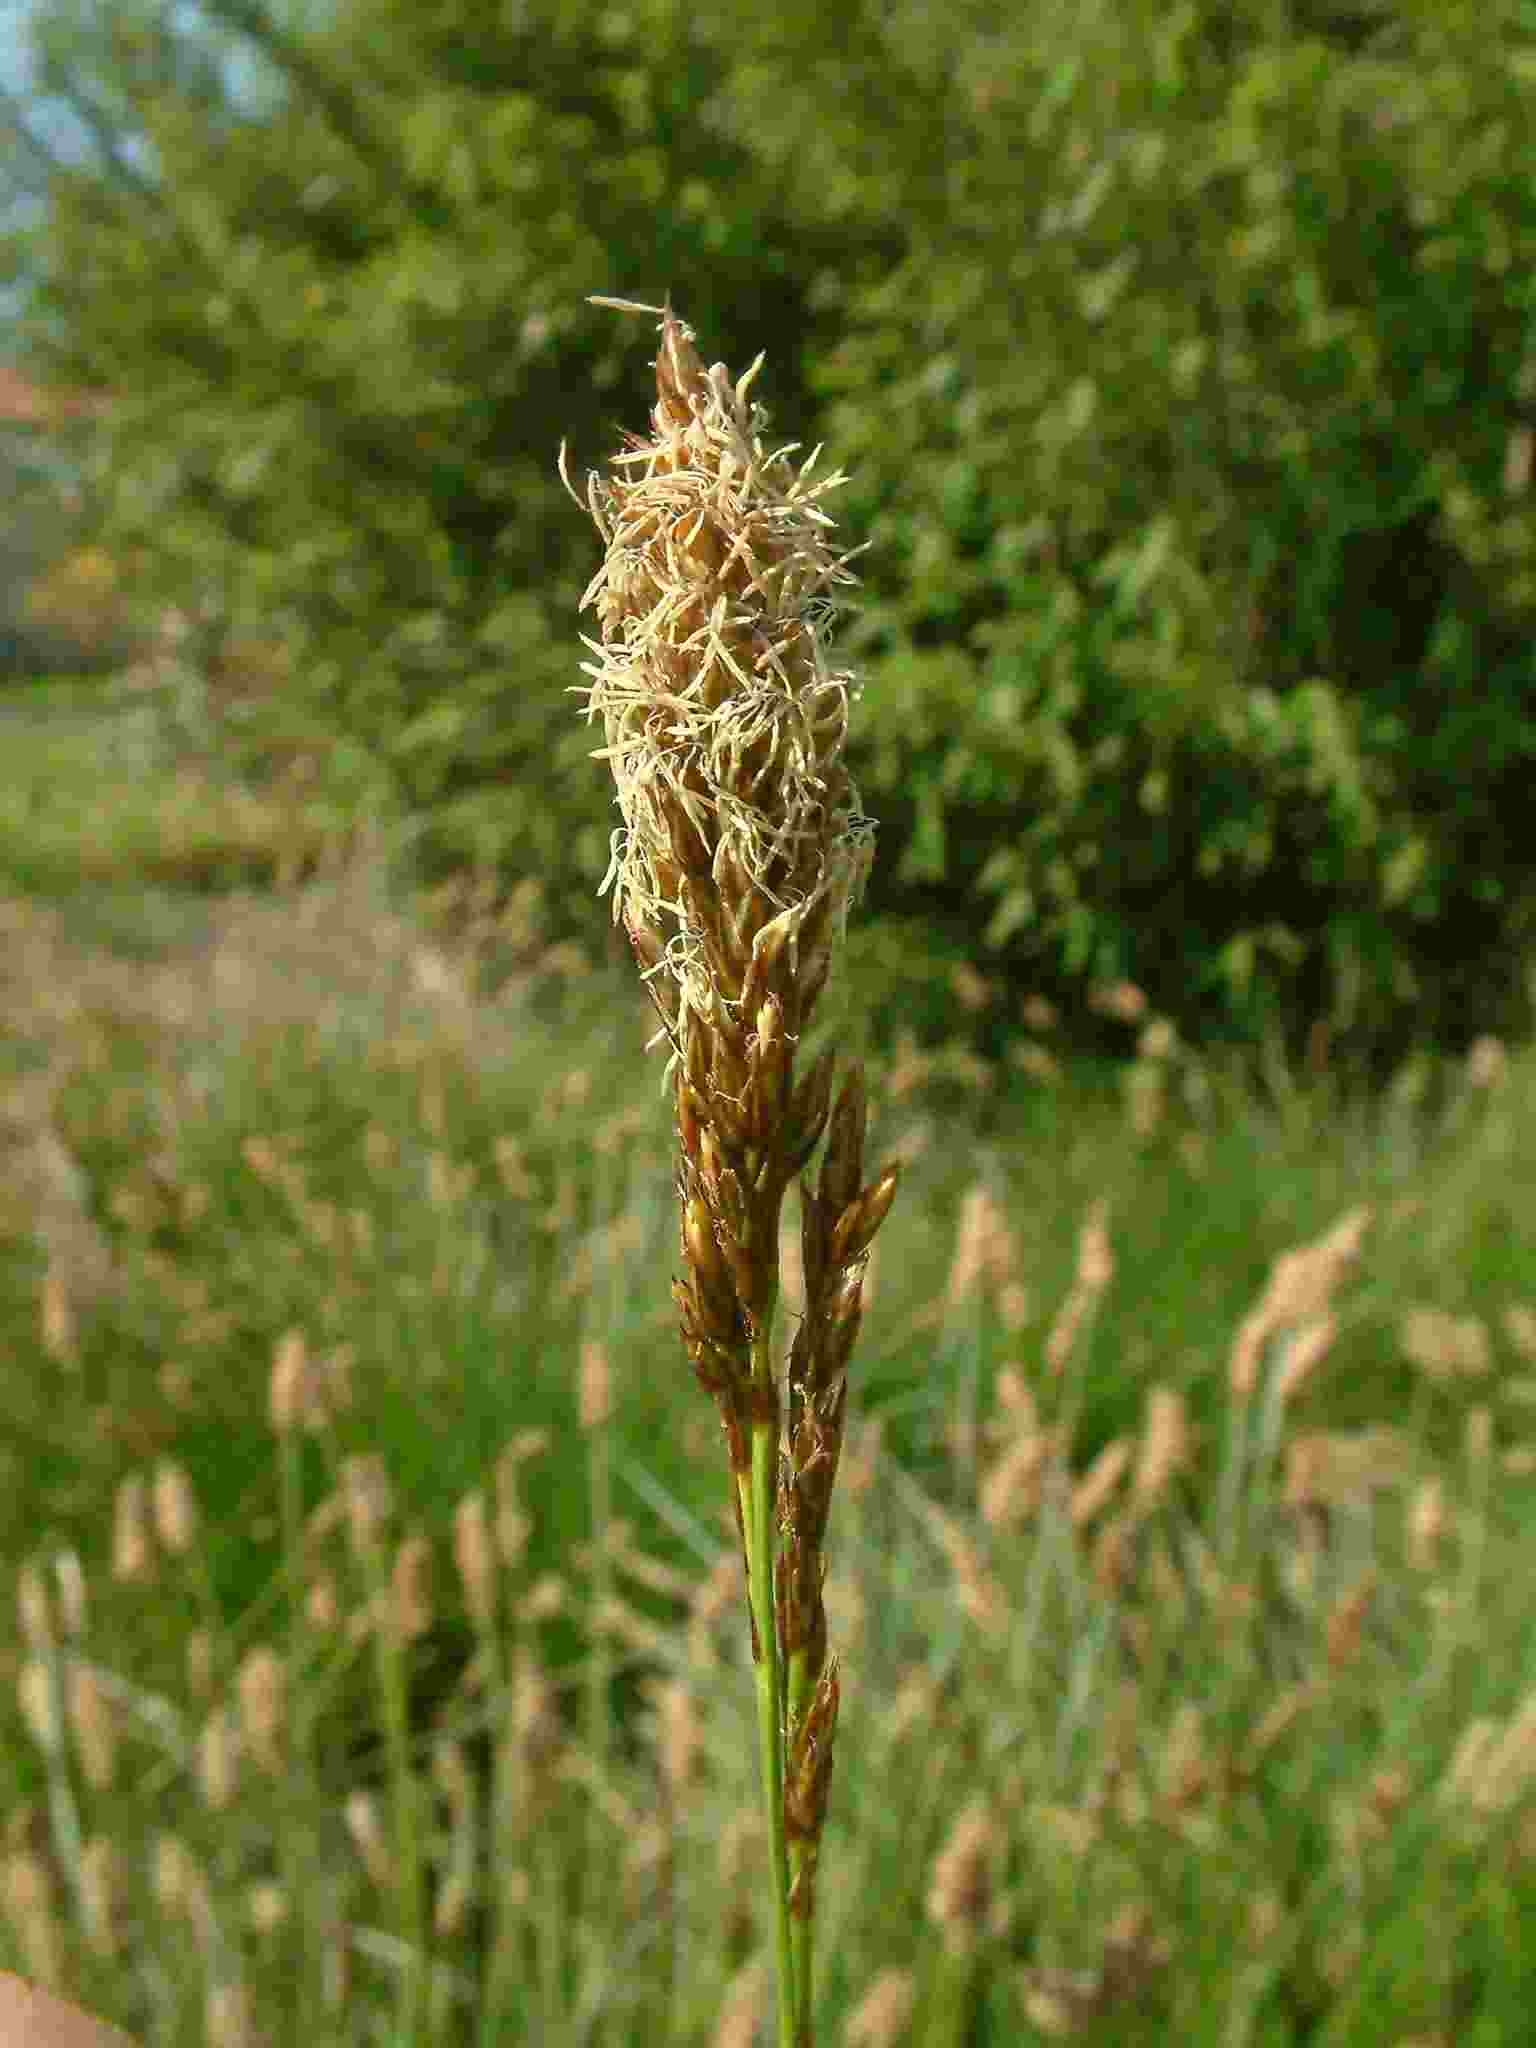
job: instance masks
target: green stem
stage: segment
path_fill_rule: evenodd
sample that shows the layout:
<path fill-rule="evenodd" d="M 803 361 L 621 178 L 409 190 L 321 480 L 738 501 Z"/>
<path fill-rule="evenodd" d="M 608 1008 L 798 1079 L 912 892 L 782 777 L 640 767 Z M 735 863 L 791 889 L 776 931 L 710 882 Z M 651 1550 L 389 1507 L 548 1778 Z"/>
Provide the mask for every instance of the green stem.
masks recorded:
<path fill-rule="evenodd" d="M 791 1915 L 791 1940 L 797 1998 L 795 2048 L 812 2048 L 811 1992 L 813 1965 L 813 1915 L 809 1910 Z M 787 1726 L 793 1730 L 808 1707 L 814 1689 L 805 1652 L 797 1650 L 789 1660 L 787 1695 Z M 814 1845 L 797 1840 L 789 1849 L 790 1882 L 800 1881 L 805 1864 L 814 1852 Z"/>
<path fill-rule="evenodd" d="M 795 2048 L 796 2001 L 789 1896 L 789 1874 L 783 1799 L 784 1758 L 780 1670 L 774 1591 L 777 1430 L 773 1423 L 754 1423 L 750 1475 L 738 1474 L 747 1556 L 750 1599 L 758 1646 L 755 1673 L 762 1783 L 774 1899 L 780 2048 Z M 768 1343 L 766 1330 L 759 1341 L 765 1363 Z"/>
<path fill-rule="evenodd" d="M 421 2039 L 425 2029 L 428 1958 L 421 1840 L 418 1822 L 417 1791 L 411 1766 L 408 1685 L 404 1647 L 397 1633 L 389 1599 L 390 1585 L 388 1570 L 381 1551 L 373 1558 L 373 1588 L 381 1613 L 374 1631 L 377 1682 L 380 1690 L 392 1799 L 397 1931 L 407 1954 L 399 1986 L 398 2017 L 401 2040 L 408 2043 Z"/>
<path fill-rule="evenodd" d="M 612 1514 L 612 1491 L 607 1423 L 600 1420 L 588 1433 L 588 1469 L 594 1610 L 602 1613 L 613 1592 L 613 1574 L 609 1543 Z M 612 1675 L 611 1639 L 604 1628 L 589 1630 L 586 1708 L 588 1755 L 605 1768 L 611 1754 L 610 1691 Z M 590 1896 L 602 1861 L 600 1817 L 595 1800 L 590 1806 L 582 1882 Z"/>
<path fill-rule="evenodd" d="M 513 1946 L 516 1939 L 508 1881 L 515 1854 L 507 1819 L 510 1804 L 509 1769 L 504 1725 L 510 1710 L 511 1691 L 498 1619 L 494 1616 L 477 1631 L 478 1646 L 487 1663 L 486 1697 L 495 1703 L 495 1713 L 504 1732 L 493 1738 L 487 1828 L 490 1849 L 488 1934 L 486 1943 L 485 1986 L 481 2003 L 477 2048 L 494 2048 L 506 2023 L 507 1984 L 513 1970 Z"/>
<path fill-rule="evenodd" d="M 970 2039 L 977 1984 L 975 1960 L 967 1950 L 953 1951 L 942 1943 L 935 1957 L 922 2014 L 922 2040 L 936 2048 L 959 2048 Z"/>
<path fill-rule="evenodd" d="M 320 1918 L 317 1894 L 321 1865 L 315 1818 L 320 1804 L 315 1771 L 314 1742 L 317 1692 L 306 1683 L 295 1708 L 291 1745 L 292 1765 L 284 1797 L 290 1803 L 278 1835 L 282 1879 L 291 1903 L 292 1963 L 298 2005 L 296 2038 L 307 2039 L 319 2022 L 314 2006 L 319 1974 L 312 1964 Z M 295 1430 L 288 1429 L 278 1436 L 283 1581 L 288 1590 L 290 1663 L 309 1653 L 308 1626 L 302 1619 L 306 1554 L 302 1454 Z M 211 1640 L 218 1604 L 205 1557 L 200 1554 L 201 1593 Z"/>

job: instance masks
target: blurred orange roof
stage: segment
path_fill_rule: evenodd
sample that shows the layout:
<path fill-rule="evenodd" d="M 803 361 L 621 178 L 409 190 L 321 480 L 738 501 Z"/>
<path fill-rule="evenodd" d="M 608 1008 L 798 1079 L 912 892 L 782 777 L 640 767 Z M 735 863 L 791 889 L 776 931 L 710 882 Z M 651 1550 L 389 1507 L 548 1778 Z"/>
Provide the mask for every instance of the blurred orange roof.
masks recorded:
<path fill-rule="evenodd" d="M 36 385 L 14 368 L 0 364 L 0 423 L 47 426 L 64 420 L 100 416 L 113 403 L 109 394 L 85 391 L 51 390 Z"/>

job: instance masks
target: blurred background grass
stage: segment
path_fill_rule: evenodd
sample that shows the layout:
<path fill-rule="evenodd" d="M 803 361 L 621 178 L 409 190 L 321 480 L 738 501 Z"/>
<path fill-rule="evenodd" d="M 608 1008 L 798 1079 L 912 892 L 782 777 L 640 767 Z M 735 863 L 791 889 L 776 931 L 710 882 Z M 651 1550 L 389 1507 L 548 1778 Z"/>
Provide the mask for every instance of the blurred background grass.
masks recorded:
<path fill-rule="evenodd" d="M 0 1741 L 12 1784 L 1 1942 L 152 2042 L 253 2040 L 400 2038 L 400 1898 L 389 1687 L 398 1681 L 437 1986 L 413 2039 L 749 2039 L 756 1948 L 747 1673 L 719 1429 L 682 1363 L 666 1281 L 675 1260 L 668 1111 L 631 967 L 544 940 L 534 890 L 409 891 L 385 829 L 244 787 L 144 692 L 58 684 L 6 707 L 5 940 L 0 1554 L 35 1573 L 6 1662 Z M 850 1691 L 825 1868 L 824 2021 L 829 2040 L 1518 2040 L 1527 1986 L 1529 1589 L 1536 1299 L 1524 1226 L 1536 1164 L 1529 1054 L 1485 1037 L 1470 1060 L 1420 1060 L 1377 1093 L 1198 1054 L 1124 984 L 1089 996 L 1122 1057 L 1074 1052 L 1070 1022 L 1036 1001 L 1012 1057 L 988 1062 L 965 1044 L 871 1044 L 872 1156 L 910 1162 L 876 1259 L 854 1377 L 855 1430 L 834 1522 L 834 1617 Z M 1277 1324 L 1254 1398 L 1233 1393 L 1233 1342 L 1275 1263 L 1364 1205 L 1370 1220 L 1311 1375 L 1290 1394 L 1277 1378 L 1315 1314 Z M 452 1562 L 463 1501 L 500 1501 L 502 1590 L 493 1625 L 476 1619 Z M 358 1458 L 381 1459 L 393 1500 L 379 1557 L 339 1539 Z M 275 1776 L 240 1684 L 249 1658 L 276 1645 L 287 1691 Z M 410 1540 L 425 1537 L 437 1566 L 412 1624 L 389 1622 Z M 299 1369 L 312 1426 L 274 1431 L 273 1371 Z M 200 1506 L 190 1538 L 153 1512 L 169 1463 Z M 853 973 L 834 1029 L 850 1047 L 869 1035 Z M 207 1758 L 229 1714 L 232 1790 Z M 445 1744 L 476 1791 L 455 1807 Z"/>

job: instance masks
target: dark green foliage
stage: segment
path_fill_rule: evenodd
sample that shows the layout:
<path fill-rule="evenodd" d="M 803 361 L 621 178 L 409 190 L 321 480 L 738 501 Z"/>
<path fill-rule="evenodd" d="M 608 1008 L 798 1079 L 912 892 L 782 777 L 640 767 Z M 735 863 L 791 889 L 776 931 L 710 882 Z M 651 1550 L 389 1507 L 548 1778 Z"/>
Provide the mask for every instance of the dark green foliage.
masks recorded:
<path fill-rule="evenodd" d="M 1530 422 L 1536 398 L 1529 281 L 1536 215 L 1521 155 L 1536 101 L 1536 19 L 1529 11 L 1405 5 L 1346 22 L 1266 8 L 1028 10 L 1010 44 L 968 53 L 933 90 L 953 133 L 943 206 L 917 210 L 904 263 L 852 299 L 841 346 L 820 366 L 829 437 L 858 479 L 852 521 L 873 531 L 875 598 L 851 642 L 872 673 L 870 807 L 886 821 L 894 884 L 981 889 L 990 939 L 1053 974 L 1130 975 L 1180 1019 L 1249 1032 L 1319 1013 L 1378 1047 L 1421 1029 L 1462 1041 L 1514 987 L 1531 926 L 1529 789 L 1536 756 Z"/>
<path fill-rule="evenodd" d="M 220 616 L 282 632 L 294 659 L 280 714 L 289 727 L 317 718 L 373 751 L 437 857 L 487 856 L 547 878 L 556 903 L 600 929 L 591 896 L 605 861 L 610 802 L 567 688 L 578 679 L 577 602 L 592 566 L 590 529 L 558 487 L 558 438 L 570 434 L 578 464 L 599 461 L 645 405 L 646 332 L 584 306 L 587 291 L 677 289 L 701 330 L 735 359 L 764 344 L 789 362 L 808 322 L 792 266 L 844 245 L 830 231 L 785 218 L 745 143 L 709 129 L 703 107 L 723 87 L 725 56 L 698 43 L 681 12 L 663 6 L 625 17 L 571 5 L 530 8 L 513 21 L 377 6 L 343 8 L 331 29 L 294 42 L 234 0 L 212 12 L 256 37 L 291 89 L 279 111 L 259 121 L 218 122 L 163 85 L 148 57 L 135 100 L 161 173 L 148 193 L 112 193 L 94 173 L 58 173 L 39 304 L 53 332 L 41 345 L 123 395 L 94 479 L 112 543 L 140 563 L 145 600 L 209 601 Z M 123 28 L 119 77 L 155 37 Z"/>
<path fill-rule="evenodd" d="M 1374 1055 L 1513 1022 L 1536 900 L 1533 426 L 1536 422 L 1536 209 L 1523 142 L 1536 126 L 1536 16 L 1523 0 L 1357 6 L 959 5 L 744 8 L 544 0 L 520 9 L 347 0 L 328 25 L 290 32 L 245 0 L 208 10 L 232 48 L 259 51 L 274 86 L 243 118 L 216 105 L 208 67 L 167 61 L 166 32 L 120 10 L 97 60 L 150 139 L 153 172 L 58 171 L 36 269 L 36 352 L 58 374 L 123 394 L 94 478 L 108 543 L 139 563 L 146 599 L 197 600 L 289 643 L 294 678 L 249 733 L 335 728 L 373 755 L 433 869 L 478 856 L 545 878 L 556 919 L 593 938 L 612 806 L 575 710 L 577 601 L 595 563 L 590 531 L 552 474 L 562 434 L 578 475 L 644 419 L 650 330 L 583 304 L 590 291 L 676 297 L 711 359 L 770 358 L 763 389 L 784 438 L 821 439 L 855 478 L 840 507 L 850 538 L 871 537 L 864 607 L 840 645 L 869 678 L 855 765 L 882 830 L 873 908 L 933 935 L 887 948 L 895 988 L 984 936 L 1018 987 L 1129 975 L 1191 1033 L 1299 1035 L 1314 1017 Z"/>

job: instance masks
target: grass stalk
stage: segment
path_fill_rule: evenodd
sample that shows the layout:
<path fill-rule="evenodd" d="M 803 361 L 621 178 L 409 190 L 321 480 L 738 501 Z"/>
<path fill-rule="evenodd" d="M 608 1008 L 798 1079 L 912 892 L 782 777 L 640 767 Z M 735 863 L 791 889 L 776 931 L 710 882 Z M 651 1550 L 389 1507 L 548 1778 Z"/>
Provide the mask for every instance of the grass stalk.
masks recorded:
<path fill-rule="evenodd" d="M 426 2016 L 427 1970 L 425 1898 L 419 1830 L 417 1788 L 411 1766 L 409 1708 L 402 1645 L 387 1623 L 375 1631 L 378 1674 L 383 1709 L 390 1786 L 398 1934 L 404 1949 L 399 2010 L 402 2039 L 419 2040 Z"/>
<path fill-rule="evenodd" d="M 845 479 L 808 480 L 819 450 L 798 469 L 765 446 L 766 415 L 746 397 L 762 359 L 734 384 L 722 363 L 705 370 L 688 329 L 667 310 L 603 302 L 661 316 L 653 440 L 630 436 L 609 480 L 589 477 L 586 506 L 606 544 L 605 564 L 585 594 L 600 616 L 587 715 L 601 713 L 624 826 L 608 878 L 669 1049 L 680 1157 L 677 1175 L 685 1279 L 673 1282 L 685 1347 L 701 1386 L 718 1403 L 748 1579 L 775 1950 L 780 2048 L 811 2048 L 814 1878 L 829 1789 L 839 1687 L 826 1642 L 823 1544 L 844 1426 L 847 1364 L 862 1312 L 862 1279 L 870 1243 L 895 1194 L 894 1168 L 863 1185 L 864 1088 L 855 1066 L 833 1105 L 833 1058 L 824 1053 L 796 1085 L 795 1063 L 869 868 L 872 834 L 843 761 L 853 677 L 826 665 L 827 589 L 853 580 L 825 538 L 831 522 L 814 502 Z M 780 1392 L 771 1356 L 782 1198 L 828 1138 L 817 1189 L 801 1182 L 806 1308 Z"/>
<path fill-rule="evenodd" d="M 613 1520 L 610 1434 L 606 1418 L 588 1426 L 588 1486 L 592 1600 L 594 1613 L 605 1613 L 616 1589 L 607 1536 Z M 601 1627 L 591 1630 L 587 1651 L 585 1712 L 588 1753 L 595 1758 L 609 1755 L 611 1744 L 611 1696 L 614 1662 L 608 1630 Z M 584 1888 L 593 1892 L 604 1851 L 599 1814 L 595 1804 L 588 1811 L 583 1876 Z"/>
<path fill-rule="evenodd" d="M 306 2030 L 317 2016 L 310 2010 L 316 1975 L 310 1964 L 311 1939 L 317 1916 L 310 1910 L 318 1895 L 318 1876 L 321 1862 L 315 1817 L 320 1807 L 314 1754 L 315 1688 L 299 1687 L 293 1710 L 290 1753 L 297 1786 L 284 1789 L 293 1809 L 282 1831 L 281 1864 L 284 1883 L 294 1903 L 292 1937 L 298 2021 Z M 279 1484 L 279 1520 L 284 1582 L 288 1591 L 290 1656 L 303 1653 L 302 1609 L 305 1560 L 302 1454 L 294 1412 L 288 1412 L 281 1397 L 273 1402 Z M 211 1586 L 205 1596 L 211 1637 L 214 1607 Z"/>
<path fill-rule="evenodd" d="M 516 1849 L 510 1825 L 511 1789 L 507 1782 L 510 1763 L 505 1742 L 493 1743 L 489 1795 L 489 1904 L 485 1982 L 478 2034 L 479 2048 L 493 2048 L 502 2033 L 509 1986 L 514 1974 L 514 1945 L 518 1933 L 507 1881 Z M 489 1697 L 504 1707 L 510 1696 L 510 1683 L 499 1629 L 493 1620 L 479 1631 L 480 1648 L 487 1661 L 487 1689 Z"/>
<path fill-rule="evenodd" d="M 764 1815 L 768 1838 L 773 1908 L 778 2025 L 781 2044 L 795 2041 L 803 2004 L 796 1981 L 789 1899 L 790 1879 L 784 1817 L 783 1704 L 773 1592 L 776 1551 L 774 1526 L 777 1431 L 766 1423 L 753 1430 L 750 1474 L 739 1481 L 755 1651 L 754 1672 Z"/>
<path fill-rule="evenodd" d="M 381 1465 L 372 1457 L 351 1459 L 345 1479 L 354 1544 L 363 1565 L 372 1612 L 375 1673 L 381 1708 L 390 1803 L 392 1879 L 397 1936 L 402 1954 L 397 2012 L 398 2037 L 406 2043 L 421 2039 L 428 2020 L 428 1952 L 424 1853 L 417 1786 L 412 1766 L 409 1692 L 405 1634 L 396 1607 L 384 1531 L 388 1510 L 388 1484 Z"/>

